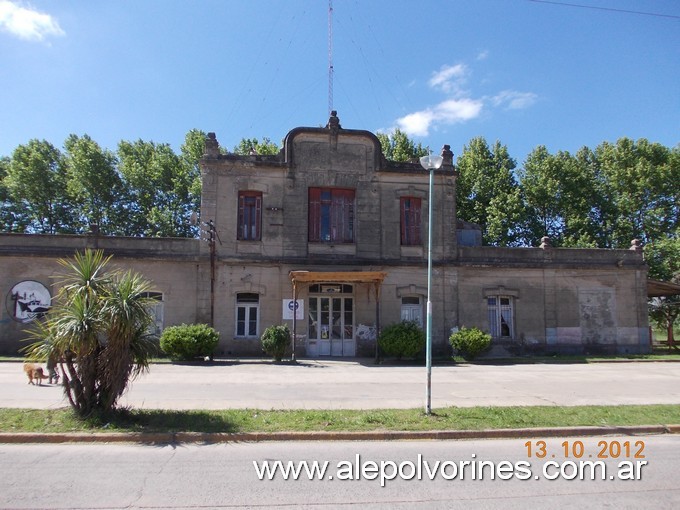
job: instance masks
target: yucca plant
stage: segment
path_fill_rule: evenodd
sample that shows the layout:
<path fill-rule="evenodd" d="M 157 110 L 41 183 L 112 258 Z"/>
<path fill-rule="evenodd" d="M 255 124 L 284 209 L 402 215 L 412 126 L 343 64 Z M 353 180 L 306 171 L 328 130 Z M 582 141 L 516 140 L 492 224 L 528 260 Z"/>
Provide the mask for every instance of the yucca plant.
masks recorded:
<path fill-rule="evenodd" d="M 147 297 L 151 284 L 136 273 L 109 271 L 106 267 L 112 257 L 104 257 L 102 251 L 87 250 L 82 253 L 76 253 L 72 259 L 59 260 L 59 264 L 67 270 L 56 279 L 60 290 L 55 299 L 55 303 L 43 321 L 36 324 L 31 335 L 34 342 L 25 349 L 28 359 L 43 359 L 53 356 L 59 361 L 63 377 L 62 381 L 65 393 L 71 405 L 79 415 L 86 416 L 94 412 L 107 412 L 114 408 L 133 378 L 149 368 L 148 360 L 156 351 L 154 342 L 147 332 L 153 320 L 149 307 L 154 301 Z"/>

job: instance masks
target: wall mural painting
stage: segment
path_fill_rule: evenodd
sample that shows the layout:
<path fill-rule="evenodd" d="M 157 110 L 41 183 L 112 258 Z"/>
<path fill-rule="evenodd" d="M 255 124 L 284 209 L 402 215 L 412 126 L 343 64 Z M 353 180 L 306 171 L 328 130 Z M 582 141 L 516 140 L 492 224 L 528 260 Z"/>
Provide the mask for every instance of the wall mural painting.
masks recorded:
<path fill-rule="evenodd" d="M 6 303 L 8 312 L 11 318 L 18 322 L 25 323 L 31 322 L 37 318 L 44 316 L 51 306 L 51 295 L 47 287 L 39 282 L 30 280 L 26 280 L 18 283 L 11 289 L 7 296 Z"/>

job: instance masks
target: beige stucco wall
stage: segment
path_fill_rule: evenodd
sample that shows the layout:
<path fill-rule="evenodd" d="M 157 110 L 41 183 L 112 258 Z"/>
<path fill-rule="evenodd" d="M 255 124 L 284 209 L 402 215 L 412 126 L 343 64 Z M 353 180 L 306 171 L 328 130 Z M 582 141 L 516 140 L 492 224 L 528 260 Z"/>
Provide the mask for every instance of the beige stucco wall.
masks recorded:
<path fill-rule="evenodd" d="M 14 353 L 25 344 L 30 325 L 14 321 L 8 308 L 9 293 L 13 286 L 24 280 L 37 280 L 50 290 L 53 300 L 58 292 L 58 277 L 65 269 L 57 263 L 58 259 L 71 257 L 76 251 L 88 248 L 100 248 L 113 257 L 108 267 L 136 271 L 152 282 L 152 289 L 163 294 L 164 327 L 176 324 L 197 322 L 197 315 L 202 314 L 200 299 L 205 287 L 200 275 L 202 263 L 198 256 L 199 241 L 190 239 L 158 239 L 116 238 L 85 236 L 65 236 L 0 234 L 0 353 Z"/>

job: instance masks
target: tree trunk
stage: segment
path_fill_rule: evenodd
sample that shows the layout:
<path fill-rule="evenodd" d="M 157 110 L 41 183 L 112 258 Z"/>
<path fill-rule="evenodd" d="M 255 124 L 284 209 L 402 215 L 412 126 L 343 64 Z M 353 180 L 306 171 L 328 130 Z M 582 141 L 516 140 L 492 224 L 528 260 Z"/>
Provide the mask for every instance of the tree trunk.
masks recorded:
<path fill-rule="evenodd" d="M 670 351 L 674 346 L 675 348 L 674 329 L 674 321 L 670 316 L 667 320 L 667 343 Z"/>

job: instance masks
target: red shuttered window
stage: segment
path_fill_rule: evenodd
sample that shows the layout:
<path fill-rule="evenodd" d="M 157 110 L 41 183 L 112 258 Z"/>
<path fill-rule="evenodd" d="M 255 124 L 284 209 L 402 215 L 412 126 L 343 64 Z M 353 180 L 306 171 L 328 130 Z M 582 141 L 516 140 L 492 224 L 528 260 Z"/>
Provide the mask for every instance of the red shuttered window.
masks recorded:
<path fill-rule="evenodd" d="M 412 197 L 401 197 L 400 202 L 401 232 L 401 245 L 412 246 L 422 244 L 421 227 L 421 199 Z"/>
<path fill-rule="evenodd" d="M 261 240 L 262 193 L 255 191 L 240 191 L 238 199 L 238 219 L 237 240 L 257 241 Z"/>
<path fill-rule="evenodd" d="M 308 241 L 314 242 L 354 243 L 354 223 L 355 191 L 351 189 L 329 188 L 309 188 L 309 220 Z"/>

